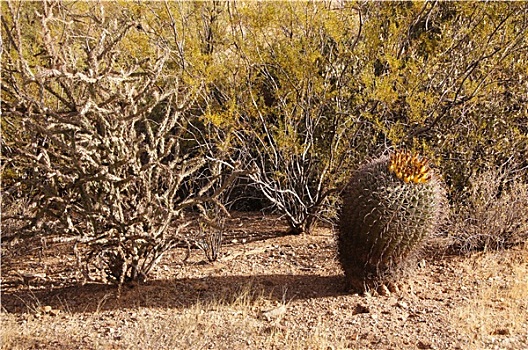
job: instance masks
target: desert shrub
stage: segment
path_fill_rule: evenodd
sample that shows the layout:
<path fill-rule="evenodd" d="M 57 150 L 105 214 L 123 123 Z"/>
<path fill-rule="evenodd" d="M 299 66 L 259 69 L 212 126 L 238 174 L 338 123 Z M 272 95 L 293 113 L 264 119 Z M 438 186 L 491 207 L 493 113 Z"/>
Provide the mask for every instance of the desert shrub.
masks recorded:
<path fill-rule="evenodd" d="M 363 104 L 360 111 L 362 117 L 372 122 L 374 131 L 379 133 L 380 142 L 417 149 L 439 164 L 445 179 L 452 192 L 462 191 L 474 171 L 498 166 L 512 157 L 518 162 L 525 162 L 528 152 L 526 94 L 526 62 L 527 48 L 524 42 L 528 31 L 527 3 L 498 3 L 488 4 L 473 2 L 404 3 L 370 2 L 362 7 L 364 20 L 363 35 L 356 49 L 360 66 L 359 77 L 362 87 L 358 102 Z"/>
<path fill-rule="evenodd" d="M 2 189 L 0 201 L 2 216 L 1 228 L 2 236 L 2 240 L 5 242 L 15 238 L 24 227 L 24 223 L 19 220 L 16 220 L 17 217 L 27 217 L 32 210 L 30 200 L 25 196 L 19 196 L 15 193 L 8 191 L 13 188 Z"/>
<path fill-rule="evenodd" d="M 16 212 L 10 218 L 26 222 L 24 234 L 59 235 L 59 240 L 76 241 L 84 263 L 95 266 L 107 280 L 121 285 L 126 280 L 143 280 L 168 249 L 188 238 L 180 232 L 190 222 L 186 217 L 187 211 L 198 210 L 207 215 L 206 207 L 222 206 L 217 199 L 239 173 L 236 165 L 208 133 L 208 129 L 191 110 L 203 88 L 200 81 L 188 85 L 185 71 L 176 66 L 171 51 L 159 41 L 157 36 L 146 32 L 128 11 L 117 12 L 104 4 L 46 2 L 26 4 L 10 2 L 2 5 L 2 23 L 7 39 L 1 65 L 7 69 L 2 81 L 3 98 L 2 113 L 13 124 L 18 124 L 6 142 L 10 150 L 8 164 L 19 173 L 13 186 L 22 190 L 32 210 L 21 214 Z M 128 45 L 132 42 L 140 43 L 146 57 L 131 57 Z M 24 30 L 32 26 L 30 35 Z"/>
<path fill-rule="evenodd" d="M 213 40 L 214 49 L 209 62 L 231 68 L 213 79 L 217 104 L 211 103 L 210 116 L 218 123 L 222 122 L 241 143 L 241 148 L 258 170 L 251 178 L 264 195 L 287 219 L 293 232 L 309 231 L 315 221 L 327 214 L 346 178 L 368 154 L 376 154 L 388 147 L 401 147 L 417 150 L 439 165 L 445 181 L 454 195 L 462 191 L 473 171 L 499 165 L 512 156 L 519 162 L 526 161 L 528 150 L 526 87 L 526 67 L 528 20 L 526 3 L 430 2 L 409 2 L 404 4 L 387 2 L 349 3 L 339 9 L 328 9 L 321 3 L 306 4 L 250 3 L 228 8 L 215 16 L 217 24 L 225 20 L 225 26 L 208 26 L 214 30 L 214 37 L 226 40 Z"/>
<path fill-rule="evenodd" d="M 360 31 L 357 9 L 351 7 L 338 11 L 332 11 L 320 3 L 303 4 L 299 3 L 264 3 L 256 5 L 248 3 L 237 7 L 229 8 L 228 27 L 237 30 L 227 30 L 223 35 L 236 44 L 231 47 L 216 46 L 220 52 L 228 51 L 235 73 L 216 80 L 216 86 L 225 102 L 223 107 L 211 112 L 211 117 L 224 123 L 236 136 L 240 149 L 256 171 L 249 176 L 251 183 L 274 208 L 284 216 L 289 226 L 289 232 L 297 234 L 311 231 L 315 224 L 332 205 L 335 195 L 344 181 L 346 171 L 365 149 L 366 139 L 362 139 L 366 125 L 360 122 L 351 109 L 353 98 L 350 93 L 351 86 L 356 86 L 352 73 L 355 61 L 350 59 L 350 53 Z"/>
<path fill-rule="evenodd" d="M 506 248 L 525 242 L 528 237 L 528 218 L 526 214 L 528 210 L 528 183 L 521 178 L 520 173 L 503 167 L 502 169 L 491 169 L 481 172 L 475 172 L 469 181 L 469 185 L 464 194 L 464 198 L 459 200 L 453 209 L 452 222 L 452 248 L 459 252 L 467 252 L 477 250 L 499 249 Z"/>
<path fill-rule="evenodd" d="M 270 204 L 286 218 L 293 233 L 309 232 L 318 219 L 335 219 L 339 193 L 351 173 L 366 156 L 396 146 L 419 151 L 439 165 L 454 201 L 459 201 L 472 173 L 501 164 L 511 157 L 525 166 L 528 152 L 525 40 L 528 29 L 527 3 L 429 2 L 392 3 L 388 2 L 349 3 L 335 8 L 322 3 L 126 2 L 117 6 L 111 2 L 10 2 L 2 2 L 2 37 L 5 43 L 2 58 L 2 174 L 6 184 L 31 197 L 37 205 L 27 228 L 46 229 L 38 224 L 67 227 L 70 235 L 77 236 L 91 231 L 77 224 L 81 212 L 101 231 L 107 224 L 125 232 L 123 222 L 112 223 L 113 213 L 141 211 L 159 219 L 183 202 L 190 209 L 226 188 L 237 159 L 256 170 L 231 194 L 254 197 L 244 203 L 232 197 L 223 197 L 252 209 Z M 171 226 L 134 225 L 149 232 Z M 89 203 L 91 210 L 79 211 L 79 203 Z M 169 221 L 185 212 L 179 206 Z M 82 171 L 88 182 L 71 175 Z M 101 201 L 115 204 L 98 206 Z M 17 215 L 21 220 L 31 215 Z"/>

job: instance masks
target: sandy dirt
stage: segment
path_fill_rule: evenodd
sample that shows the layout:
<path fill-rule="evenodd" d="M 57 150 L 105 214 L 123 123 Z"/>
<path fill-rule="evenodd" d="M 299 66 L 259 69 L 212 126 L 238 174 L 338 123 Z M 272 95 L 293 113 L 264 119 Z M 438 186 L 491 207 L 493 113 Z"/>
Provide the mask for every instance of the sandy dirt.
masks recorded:
<path fill-rule="evenodd" d="M 210 264 L 200 250 L 194 249 L 184 263 L 185 249 L 174 249 L 165 256 L 145 283 L 124 286 L 120 298 L 116 298 L 116 288 L 93 280 L 82 285 L 72 246 L 67 244 L 20 243 L 2 247 L 2 300 L 3 348 L 66 349 L 106 349 L 145 348 L 149 334 L 176 333 L 178 326 L 194 330 L 185 334 L 186 344 L 174 343 L 183 348 L 226 349 L 296 348 L 349 349 L 528 349 L 528 248 L 517 247 L 507 251 L 474 253 L 468 256 L 451 255 L 429 243 L 407 277 L 401 281 L 399 292 L 383 296 L 347 293 L 344 289 L 344 279 L 336 258 L 335 236 L 330 228 L 319 228 L 311 235 L 285 236 L 286 227 L 280 218 L 253 214 L 239 214 L 231 219 L 220 259 Z M 188 325 L 169 322 L 188 313 L 197 319 Z M 158 348 L 171 348 L 175 339 L 157 342 Z M 249 300 L 237 306 L 242 296 Z"/>

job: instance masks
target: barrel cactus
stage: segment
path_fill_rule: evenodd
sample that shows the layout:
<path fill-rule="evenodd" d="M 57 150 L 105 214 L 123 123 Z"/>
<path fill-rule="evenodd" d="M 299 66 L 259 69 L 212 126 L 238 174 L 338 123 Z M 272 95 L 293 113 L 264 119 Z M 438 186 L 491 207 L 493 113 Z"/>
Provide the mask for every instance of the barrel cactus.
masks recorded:
<path fill-rule="evenodd" d="M 342 207 L 339 224 L 338 247 L 338 257 L 345 274 L 348 288 L 363 291 L 393 285 L 411 255 L 420 245 L 426 236 L 434 232 L 444 217 L 446 201 L 444 187 L 438 177 L 429 166 L 426 159 L 405 151 L 398 151 L 364 164 L 354 174 L 342 194 Z"/>

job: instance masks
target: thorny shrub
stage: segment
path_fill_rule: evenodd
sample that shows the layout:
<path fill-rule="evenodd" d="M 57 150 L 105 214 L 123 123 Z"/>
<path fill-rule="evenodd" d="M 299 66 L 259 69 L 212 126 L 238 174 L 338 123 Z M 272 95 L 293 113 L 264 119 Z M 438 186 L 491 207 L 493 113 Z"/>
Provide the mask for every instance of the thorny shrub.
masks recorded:
<path fill-rule="evenodd" d="M 528 218 L 526 214 L 528 210 L 528 185 L 519 175 L 521 171 L 516 171 L 506 167 L 499 169 L 488 170 L 481 173 L 477 173 L 472 176 L 464 198 L 456 206 L 452 217 L 453 225 L 452 230 L 454 234 L 452 248 L 457 251 L 465 253 L 470 251 L 507 248 L 525 242 L 528 237 Z"/>
<path fill-rule="evenodd" d="M 37 4 L 25 5 L 10 3 L 1 7 L 6 10 L 1 22 L 7 34 L 2 64 L 5 74 L 2 80 L 3 101 L 2 112 L 11 133 L 4 144 L 3 166 L 14 174 L 11 189 L 27 194 L 29 211 L 15 211 L 7 220 L 17 220 L 27 223 L 18 235 L 58 235 L 58 241 L 75 241 L 80 265 L 88 279 L 94 266 L 98 275 L 120 286 L 127 280 L 143 280 L 167 250 L 190 239 L 180 231 L 190 223 L 185 216 L 188 211 L 199 209 L 206 215 L 205 206 L 221 206 L 218 197 L 241 172 L 237 163 L 225 155 L 208 135 L 199 118 L 190 111 L 204 86 L 187 84 L 184 70 L 174 69 L 172 53 L 163 44 L 144 36 L 154 56 L 141 60 L 131 58 L 122 47 L 141 31 L 139 24 L 125 11 L 110 19 L 102 4 L 81 6 L 92 6 L 85 16 L 76 13 L 75 3 L 44 2 Z M 31 22 L 35 37 L 26 36 L 25 29 Z"/>

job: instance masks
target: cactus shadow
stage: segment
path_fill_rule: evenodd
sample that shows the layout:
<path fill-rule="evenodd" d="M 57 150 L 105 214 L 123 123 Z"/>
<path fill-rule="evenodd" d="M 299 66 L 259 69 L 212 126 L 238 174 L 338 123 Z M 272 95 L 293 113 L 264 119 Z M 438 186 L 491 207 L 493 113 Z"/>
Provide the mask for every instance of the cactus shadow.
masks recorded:
<path fill-rule="evenodd" d="M 305 299 L 332 297 L 346 295 L 344 278 L 340 275 L 330 276 L 282 274 L 271 274 L 251 276 L 243 275 L 213 276 L 201 278 L 184 278 L 152 280 L 143 284 L 127 285 L 123 286 L 120 297 L 117 297 L 117 287 L 105 284 L 91 283 L 55 288 L 46 287 L 40 290 L 23 289 L 15 291 L 2 292 L 2 311 L 13 313 L 20 313 L 31 312 L 45 305 L 69 313 L 94 313 L 102 311 L 122 309 L 134 309 L 139 307 L 185 309 L 199 304 L 204 305 L 211 303 L 233 303 L 242 298 L 251 299 L 264 298 L 281 302 L 288 302 Z"/>

